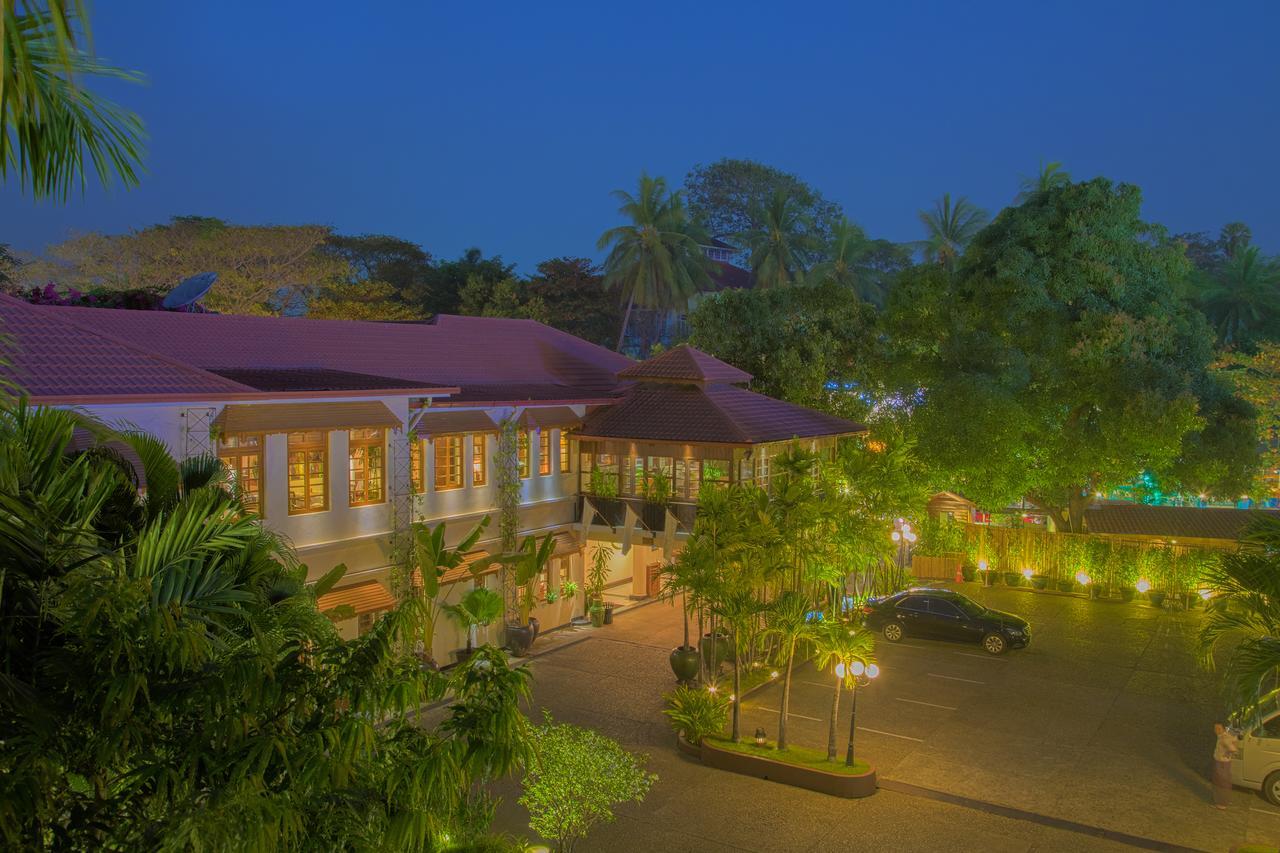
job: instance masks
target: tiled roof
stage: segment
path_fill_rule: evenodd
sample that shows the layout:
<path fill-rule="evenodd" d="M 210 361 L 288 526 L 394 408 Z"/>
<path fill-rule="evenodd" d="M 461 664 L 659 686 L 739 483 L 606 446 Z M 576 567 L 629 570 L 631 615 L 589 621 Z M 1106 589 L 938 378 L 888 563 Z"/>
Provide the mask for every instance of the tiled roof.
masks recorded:
<path fill-rule="evenodd" d="M 0 375 L 19 384 L 32 397 L 40 400 L 79 399 L 113 395 L 213 396 L 254 391 L 250 387 L 156 353 L 111 335 L 96 333 L 66 322 L 61 310 L 35 306 L 10 297 L 0 296 L 0 329 L 8 340 L 2 350 L 8 365 L 0 364 Z"/>
<path fill-rule="evenodd" d="M 685 381 L 703 383 L 721 383 L 734 384 L 750 382 L 752 375 L 690 346 L 682 344 L 656 356 L 622 370 L 617 374 L 620 379 Z"/>
<path fill-rule="evenodd" d="M 557 406 L 555 407 L 532 407 L 525 409 L 520 418 L 520 425 L 527 429 L 560 428 L 576 428 L 582 425 L 582 420 L 569 406 Z"/>
<path fill-rule="evenodd" d="M 227 434 L 263 434 L 315 430 L 375 428 L 381 427 L 396 429 L 403 425 L 394 413 L 381 401 L 360 400 L 343 402 L 274 403 L 264 404 L 233 404 L 225 406 L 214 420 L 214 425 Z"/>
<path fill-rule="evenodd" d="M 738 252 L 738 248 L 716 237 L 710 237 L 706 242 L 701 244 L 702 245 L 712 248 L 733 250 Z"/>
<path fill-rule="evenodd" d="M 755 444 L 789 439 L 852 434 L 864 431 L 862 426 L 847 420 L 781 401 L 729 385 L 698 386 L 661 383 L 642 383 L 631 388 L 620 403 L 597 409 L 589 415 L 581 431 L 582 437 L 628 439 L 646 441 L 697 443 Z"/>
<path fill-rule="evenodd" d="M 420 436 L 429 437 L 470 433 L 485 433 L 497 431 L 497 426 L 487 413 L 481 410 L 426 412 L 418 420 L 414 431 Z"/>
<path fill-rule="evenodd" d="M 1113 503 L 1091 506 L 1085 513 L 1085 527 L 1091 533 L 1151 537 L 1170 539 L 1205 539 L 1238 540 L 1243 530 L 1260 511 L 1273 516 L 1280 516 L 1280 512 L 1229 508 L 1202 508 Z"/>
<path fill-rule="evenodd" d="M 425 383 L 406 380 L 325 368 L 247 369 L 224 369 L 209 370 L 220 376 L 264 392 L 342 391 L 355 390 L 392 390 L 423 389 Z M 438 388 L 441 383 L 427 383 L 425 387 Z"/>
<path fill-rule="evenodd" d="M 583 388 L 558 384 L 476 383 L 462 385 L 461 390 L 435 403 L 435 405 L 498 403 L 518 404 L 523 403 L 548 403 L 597 402 L 609 400 L 621 396 L 616 384 L 607 388 Z M 627 364 L 633 363 L 628 359 Z"/>

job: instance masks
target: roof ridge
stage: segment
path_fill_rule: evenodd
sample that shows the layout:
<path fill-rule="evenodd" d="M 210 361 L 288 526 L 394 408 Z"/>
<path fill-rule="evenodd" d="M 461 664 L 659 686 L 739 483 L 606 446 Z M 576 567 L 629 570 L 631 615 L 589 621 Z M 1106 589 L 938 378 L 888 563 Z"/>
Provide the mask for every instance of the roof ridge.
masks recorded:
<path fill-rule="evenodd" d="M 165 355 L 104 331 L 88 326 L 69 317 L 60 316 L 54 311 L 43 311 L 39 309 L 61 307 L 77 307 L 75 306 L 40 306 L 20 300 L 12 300 L 35 313 L 44 314 L 55 322 L 64 325 L 71 326 L 83 333 L 115 344 L 142 356 L 167 364 L 181 370 L 210 381 L 228 386 L 227 391 L 255 393 L 256 389 L 249 386 L 221 376 L 213 372 Z"/>

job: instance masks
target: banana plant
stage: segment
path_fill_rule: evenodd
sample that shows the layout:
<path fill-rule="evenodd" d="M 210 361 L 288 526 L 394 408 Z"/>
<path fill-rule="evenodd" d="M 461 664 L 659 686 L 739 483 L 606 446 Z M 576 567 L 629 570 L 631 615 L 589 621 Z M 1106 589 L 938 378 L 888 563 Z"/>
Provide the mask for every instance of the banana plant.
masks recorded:
<path fill-rule="evenodd" d="M 450 548 L 445 543 L 445 524 L 441 523 L 432 527 L 420 522 L 413 524 L 409 571 L 412 594 L 419 597 L 423 616 L 423 654 L 428 661 L 434 661 L 433 650 L 435 628 L 445 605 L 440 599 L 441 579 L 447 572 L 464 565 L 467 553 L 472 550 L 490 523 L 490 516 L 485 516 L 457 546 Z M 478 577 L 489 565 L 481 561 L 467 566 L 473 577 Z"/>
<path fill-rule="evenodd" d="M 545 569 L 553 555 L 555 546 L 553 534 L 547 533 L 540 541 L 533 535 L 527 536 L 515 552 L 497 557 L 496 561 L 508 567 L 512 574 L 512 582 L 519 592 L 519 625 L 523 627 L 529 625 L 529 616 L 536 602 L 534 587 L 534 581 Z"/>

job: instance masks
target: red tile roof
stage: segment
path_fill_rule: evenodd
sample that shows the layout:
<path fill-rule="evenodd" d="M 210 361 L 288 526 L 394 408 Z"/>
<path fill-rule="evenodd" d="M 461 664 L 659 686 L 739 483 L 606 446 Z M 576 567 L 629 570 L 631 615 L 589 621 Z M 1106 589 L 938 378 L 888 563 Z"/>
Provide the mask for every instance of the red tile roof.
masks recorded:
<path fill-rule="evenodd" d="M 1203 539 L 1238 540 L 1247 525 L 1260 513 L 1275 516 L 1280 514 L 1273 510 L 1257 510 L 1215 507 L 1205 508 L 1109 503 L 1090 507 L 1085 513 L 1085 526 L 1089 533 L 1179 539 Z"/>
<path fill-rule="evenodd" d="M 684 381 L 700 383 L 719 383 L 736 384 L 750 382 L 752 375 L 686 344 L 682 344 L 647 360 L 618 372 L 619 379 Z"/>
<path fill-rule="evenodd" d="M 729 385 L 698 386 L 663 383 L 643 383 L 632 387 L 620 403 L 598 409 L 589 414 L 581 430 L 582 437 L 689 443 L 721 443 L 747 445 L 798 438 L 854 434 L 865 430 L 859 424 Z"/>
<path fill-rule="evenodd" d="M 750 271 L 723 261 L 714 261 L 716 269 L 710 271 L 710 277 L 713 284 L 713 290 L 718 291 L 728 289 L 750 289 L 753 285 L 753 275 Z"/>

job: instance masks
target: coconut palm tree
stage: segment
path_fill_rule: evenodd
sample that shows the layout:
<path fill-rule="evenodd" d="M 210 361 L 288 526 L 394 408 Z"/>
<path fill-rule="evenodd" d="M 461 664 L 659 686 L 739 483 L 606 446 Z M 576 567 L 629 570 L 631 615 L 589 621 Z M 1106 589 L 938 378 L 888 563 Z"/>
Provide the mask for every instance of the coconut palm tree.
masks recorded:
<path fill-rule="evenodd" d="M 813 634 L 813 624 L 808 619 L 813 608 L 805 596 L 793 589 L 782 593 L 770 604 L 765 612 L 765 633 L 780 641 L 779 653 L 783 664 L 783 677 L 778 732 L 777 749 L 784 752 L 787 748 L 787 728 L 794 659 L 798 647 Z"/>
<path fill-rule="evenodd" d="M 949 192 L 936 202 L 933 210 L 921 211 L 918 217 L 926 229 L 927 237 L 920 243 L 926 262 L 936 262 L 952 270 L 960 255 L 976 235 L 987 223 L 989 218 L 986 211 L 978 207 L 962 196 L 953 202 Z"/>
<path fill-rule="evenodd" d="M 689 216 L 680 191 L 669 192 L 665 180 L 642 174 L 637 193 L 633 195 L 623 190 L 612 193 L 621 203 L 618 211 L 630 223 L 609 229 L 598 240 L 598 248 L 611 247 L 604 263 L 604 287 L 617 290 L 626 307 L 617 346 L 621 350 L 633 307 L 673 310 L 685 308 L 692 296 L 709 286 L 712 262 L 701 252 L 700 243 L 705 241 L 699 229 Z"/>
<path fill-rule="evenodd" d="M 871 244 L 862 228 L 843 217 L 833 226 L 831 238 L 824 253 L 824 259 L 812 267 L 804 276 L 805 283 L 816 285 L 830 282 L 851 289 L 861 299 L 876 305 L 882 305 L 886 296 L 884 278 L 863 263 Z"/>
<path fill-rule="evenodd" d="M 767 204 L 757 210 L 754 217 L 761 225 L 737 235 L 735 239 L 749 251 L 749 262 L 758 287 L 784 286 L 792 283 L 804 274 L 817 247 L 810 233 L 812 226 L 799 199 L 783 190 L 777 190 Z"/>
<path fill-rule="evenodd" d="M 737 589 L 716 597 L 711 609 L 730 630 L 734 647 L 733 669 L 732 740 L 737 743 L 740 738 L 741 674 L 742 661 L 749 651 L 755 628 L 764 609 L 764 604 L 750 584 L 743 583 Z"/>
<path fill-rule="evenodd" d="M 1280 316 L 1280 261 L 1263 256 L 1257 246 L 1246 246 L 1237 249 L 1221 269 L 1200 279 L 1200 302 L 1208 318 L 1218 332 L 1219 339 L 1225 347 L 1246 341 L 1254 335 L 1272 327 Z"/>
<path fill-rule="evenodd" d="M 1247 528 L 1240 551 L 1223 554 L 1206 572 L 1204 580 L 1212 595 L 1199 636 L 1199 645 L 1205 664 L 1212 668 L 1219 650 L 1227 652 L 1226 682 L 1233 704 L 1245 714 L 1280 695 L 1280 519 L 1258 513 Z"/>
<path fill-rule="evenodd" d="M 1020 183 L 1020 190 L 1014 201 L 1015 204 L 1021 204 L 1045 192 L 1070 185 L 1071 181 L 1070 175 L 1062 167 L 1062 163 L 1058 161 L 1053 161 L 1046 163 L 1042 162 L 1039 172 L 1033 176 L 1024 176 Z"/>
<path fill-rule="evenodd" d="M 105 186 L 114 172 L 126 187 L 137 184 L 146 136 L 138 116 L 82 87 L 80 80 L 89 77 L 136 81 L 141 77 L 97 60 L 89 50 L 89 23 L 86 0 L 8 0 L 0 4 L 0 180 L 14 172 L 23 186 L 29 185 L 35 198 L 56 197 L 64 200 L 74 186 L 84 187 L 91 169 Z"/>
<path fill-rule="evenodd" d="M 819 671 L 830 671 L 834 684 L 829 724 L 827 759 L 832 762 L 836 761 L 837 749 L 837 723 L 841 690 L 852 686 L 854 677 L 850 666 L 855 662 L 861 662 L 865 665 L 874 661 L 874 637 L 868 630 L 852 626 L 838 619 L 827 619 L 820 623 L 813 634 L 816 657 L 815 665 Z"/>

